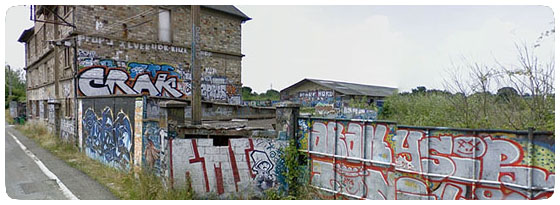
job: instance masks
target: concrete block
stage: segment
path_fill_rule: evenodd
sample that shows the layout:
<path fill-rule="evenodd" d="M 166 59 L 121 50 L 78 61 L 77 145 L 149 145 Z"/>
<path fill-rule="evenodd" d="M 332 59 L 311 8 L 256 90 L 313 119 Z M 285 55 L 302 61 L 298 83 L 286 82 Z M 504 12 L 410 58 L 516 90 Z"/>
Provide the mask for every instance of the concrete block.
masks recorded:
<path fill-rule="evenodd" d="M 213 145 L 213 140 L 211 139 L 197 139 L 197 146 L 202 147 L 214 146 Z"/>

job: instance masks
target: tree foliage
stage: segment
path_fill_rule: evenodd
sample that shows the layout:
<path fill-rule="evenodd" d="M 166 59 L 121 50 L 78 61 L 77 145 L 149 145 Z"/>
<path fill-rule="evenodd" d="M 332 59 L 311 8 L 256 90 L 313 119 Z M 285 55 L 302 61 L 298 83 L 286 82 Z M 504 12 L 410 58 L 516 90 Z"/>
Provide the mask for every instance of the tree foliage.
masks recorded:
<path fill-rule="evenodd" d="M 253 92 L 252 88 L 244 86 L 243 88 L 242 86 L 242 99 L 245 101 L 278 101 L 280 98 L 280 92 L 273 89 L 268 89 L 265 93 L 261 93 L 259 94 L 255 92 Z"/>
<path fill-rule="evenodd" d="M 6 109 L 8 106 L 10 101 L 14 101 L 13 100 L 21 102 L 25 102 L 26 100 L 26 83 L 24 77 L 24 73 L 22 70 L 18 70 L 12 69 L 9 65 L 5 65 L 5 101 Z M 11 96 L 10 93 L 10 87 L 11 89 Z"/>
<path fill-rule="evenodd" d="M 498 62 L 495 66 L 474 62 L 469 62 L 450 70 L 449 75 L 445 80 L 446 91 L 428 90 L 422 86 L 412 90 L 412 94 L 407 92 L 393 95 L 386 99 L 380 119 L 394 120 L 401 124 L 421 126 L 435 126 L 468 128 L 526 130 L 530 127 L 540 130 L 554 131 L 554 103 L 555 99 L 554 90 L 554 59 L 546 60 L 538 59 L 531 48 L 524 46 L 516 46 L 518 53 L 518 64 L 504 66 Z M 458 70 L 465 70 L 469 72 L 468 76 L 459 74 Z M 493 87 L 500 87 L 493 93 Z"/>

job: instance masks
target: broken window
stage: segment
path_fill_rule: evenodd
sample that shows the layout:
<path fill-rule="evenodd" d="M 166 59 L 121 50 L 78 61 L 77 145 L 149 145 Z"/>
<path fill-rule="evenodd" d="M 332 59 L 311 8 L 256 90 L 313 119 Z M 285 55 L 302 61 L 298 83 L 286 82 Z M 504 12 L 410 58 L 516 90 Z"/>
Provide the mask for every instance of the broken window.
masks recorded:
<path fill-rule="evenodd" d="M 246 138 L 243 136 L 221 135 L 208 135 L 190 134 L 185 134 L 185 138 L 188 139 L 212 139 L 212 145 L 215 146 L 219 147 L 224 146 L 229 146 L 229 143 L 230 139 L 242 138 Z"/>

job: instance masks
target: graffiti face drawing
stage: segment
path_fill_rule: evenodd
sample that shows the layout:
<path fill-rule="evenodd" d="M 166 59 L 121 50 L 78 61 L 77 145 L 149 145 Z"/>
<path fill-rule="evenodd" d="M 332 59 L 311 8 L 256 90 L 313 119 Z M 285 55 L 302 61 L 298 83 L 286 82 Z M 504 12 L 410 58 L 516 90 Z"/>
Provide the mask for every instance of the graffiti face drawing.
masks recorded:
<path fill-rule="evenodd" d="M 274 176 L 272 172 L 274 166 L 266 152 L 257 150 L 254 150 L 251 154 L 251 158 L 253 163 L 252 170 L 256 173 L 256 177 L 255 177 L 258 189 L 265 190 L 269 188 L 274 186 Z"/>

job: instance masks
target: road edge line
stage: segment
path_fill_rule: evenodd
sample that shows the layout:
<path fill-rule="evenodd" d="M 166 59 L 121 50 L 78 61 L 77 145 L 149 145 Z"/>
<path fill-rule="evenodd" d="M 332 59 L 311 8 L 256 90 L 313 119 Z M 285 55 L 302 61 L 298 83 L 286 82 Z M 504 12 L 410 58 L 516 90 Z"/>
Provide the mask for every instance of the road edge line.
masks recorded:
<path fill-rule="evenodd" d="M 67 198 L 71 200 L 79 200 L 61 181 L 57 176 L 53 173 L 43 164 L 39 158 L 38 158 L 24 145 L 10 132 L 6 130 L 6 131 L 15 141 L 24 152 L 34 161 L 45 175 L 49 178 L 55 180 L 58 185 L 60 189 Z"/>

